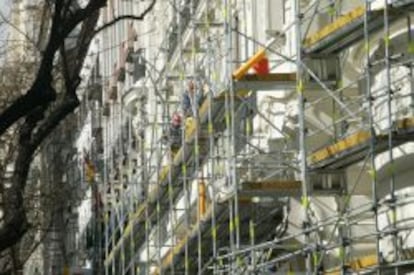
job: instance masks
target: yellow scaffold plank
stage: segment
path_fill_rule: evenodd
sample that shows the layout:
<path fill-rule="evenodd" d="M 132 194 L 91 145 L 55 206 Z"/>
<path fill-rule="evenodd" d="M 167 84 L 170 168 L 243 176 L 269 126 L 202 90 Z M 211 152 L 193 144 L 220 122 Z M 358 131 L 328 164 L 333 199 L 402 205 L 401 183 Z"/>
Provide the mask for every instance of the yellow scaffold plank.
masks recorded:
<path fill-rule="evenodd" d="M 350 272 L 355 273 L 357 273 L 363 271 L 366 269 L 372 268 L 378 266 L 377 255 L 375 254 L 372 254 L 364 256 L 357 258 L 346 263 L 346 265 L 350 270 Z M 412 249 L 403 249 L 401 252 L 402 257 L 401 260 L 410 260 L 414 258 L 414 254 Z M 338 275 L 342 274 L 341 269 L 341 267 L 335 267 L 325 272 L 324 274 L 329 275 Z"/>
<path fill-rule="evenodd" d="M 414 127 L 414 117 L 408 117 L 406 118 L 405 118 L 398 120 L 396 124 L 397 124 L 397 129 L 409 129 Z"/>
<path fill-rule="evenodd" d="M 185 139 L 187 142 L 191 140 L 195 134 L 196 130 L 196 124 L 197 126 L 196 120 L 192 117 L 190 117 L 185 120 Z"/>
<path fill-rule="evenodd" d="M 182 239 L 180 240 L 178 244 L 173 247 L 168 253 L 166 257 L 163 259 L 162 264 L 164 267 L 168 266 L 173 263 L 173 258 L 178 254 L 188 241 L 188 234 L 186 234 L 186 236 Z"/>
<path fill-rule="evenodd" d="M 263 48 L 262 48 L 245 63 L 241 66 L 235 71 L 233 73 L 233 78 L 237 80 L 241 79 L 248 71 L 250 68 L 258 62 L 265 57 L 266 50 Z"/>
<path fill-rule="evenodd" d="M 204 100 L 203 104 L 200 106 L 199 111 L 199 116 L 201 117 L 205 115 L 208 111 L 211 104 L 210 100 L 206 99 L 208 100 Z"/>
<path fill-rule="evenodd" d="M 195 134 L 196 130 L 196 121 L 191 117 L 190 117 L 185 120 L 185 140 L 188 142 L 192 140 Z M 210 100 L 205 100 L 201 106 L 199 110 L 199 117 L 202 117 L 206 115 L 209 109 L 210 105 Z"/>
<path fill-rule="evenodd" d="M 109 253 L 107 258 L 105 260 L 103 265 L 108 266 L 111 262 L 117 252 L 120 248 L 123 241 L 126 240 L 129 235 L 132 231 L 133 226 L 135 222 L 143 213 L 146 207 L 146 203 L 142 203 L 135 212 L 129 215 L 130 219 L 122 234 L 120 239 L 118 241 L 115 246 Z"/>
<path fill-rule="evenodd" d="M 167 177 L 170 170 L 170 165 L 165 165 L 167 166 L 163 166 L 161 171 L 160 174 L 160 182 L 163 182 Z"/>
<path fill-rule="evenodd" d="M 359 272 L 365 269 L 370 268 L 371 268 L 377 265 L 377 255 L 373 254 L 371 255 L 367 255 L 360 258 L 358 258 L 347 263 L 346 264 L 352 272 Z M 327 271 L 323 274 L 330 275 L 338 275 L 342 274 L 340 266 L 333 269 Z"/>
<path fill-rule="evenodd" d="M 301 181 L 291 180 L 266 180 L 268 181 L 247 182 L 243 183 L 243 190 L 250 191 L 256 190 L 265 191 L 283 191 L 300 190 L 301 186 Z"/>
<path fill-rule="evenodd" d="M 311 164 L 319 162 L 324 160 L 330 157 L 332 157 L 344 151 L 354 147 L 366 141 L 371 138 L 370 131 L 359 131 L 331 145 L 325 147 L 316 151 L 310 155 L 309 160 Z"/>
<path fill-rule="evenodd" d="M 299 196 L 301 192 L 301 181 L 293 180 L 285 180 L 275 179 L 273 180 L 257 181 L 253 181 L 243 182 L 241 191 L 240 189 L 239 203 L 244 204 L 252 203 L 256 202 L 256 198 L 264 196 L 265 197 L 272 196 L 272 197 L 276 196 L 280 197 L 289 196 Z M 244 201 L 240 201 L 241 198 Z"/>
<path fill-rule="evenodd" d="M 363 16 L 365 11 L 364 7 L 360 6 L 346 14 L 341 16 L 336 20 L 333 22 L 327 25 L 320 30 L 314 34 L 310 35 L 309 37 L 305 39 L 304 44 L 305 47 L 309 47 L 314 44 L 338 30 L 342 28 L 353 21 Z"/>
<path fill-rule="evenodd" d="M 258 196 L 252 196 L 251 194 L 247 194 L 242 192 L 240 192 L 238 196 L 238 203 L 240 206 L 244 206 L 248 207 L 252 205 L 253 204 L 258 203 L 255 200 L 255 198 Z M 272 195 L 271 193 L 270 195 Z"/>
<path fill-rule="evenodd" d="M 358 145 L 364 142 L 370 138 L 371 136 L 370 132 L 366 131 L 360 131 L 345 138 L 332 145 L 331 145 L 329 150 L 332 154 L 336 154 L 342 151 L 346 150 L 350 148 Z"/>
<path fill-rule="evenodd" d="M 244 89 L 240 89 L 234 92 L 235 99 L 236 99 L 240 97 L 243 98 L 248 97 L 250 93 L 250 90 Z M 225 100 L 226 96 L 226 93 L 228 93 L 228 91 L 224 91 L 220 93 L 215 98 L 215 99 L 220 101 L 221 100 Z"/>
<path fill-rule="evenodd" d="M 175 246 L 171 248 L 163 259 L 162 262 L 162 268 L 165 269 L 172 264 L 173 264 L 174 257 L 175 257 L 179 254 L 190 239 L 196 234 L 198 229 L 201 225 L 201 223 L 211 216 L 212 212 L 212 208 L 208 205 L 205 213 L 200 220 L 201 221 L 198 221 L 193 225 L 191 229 L 187 230 L 184 236 Z M 151 274 L 156 275 L 160 274 L 160 271 L 158 267 L 157 269 Z"/>
<path fill-rule="evenodd" d="M 270 74 L 263 75 L 251 74 L 247 74 L 239 80 L 242 81 L 254 81 L 273 82 L 285 82 L 289 81 L 294 82 L 296 81 L 296 73 L 268 73 Z"/>
<path fill-rule="evenodd" d="M 358 271 L 365 268 L 371 267 L 377 265 L 377 256 L 375 255 L 367 255 L 355 260 L 350 262 L 349 265 L 354 271 Z"/>
<path fill-rule="evenodd" d="M 312 153 L 309 158 L 309 162 L 312 163 L 316 163 L 320 161 L 324 160 L 330 157 L 331 155 L 329 148 L 331 146 L 329 146 L 320 149 Z"/>

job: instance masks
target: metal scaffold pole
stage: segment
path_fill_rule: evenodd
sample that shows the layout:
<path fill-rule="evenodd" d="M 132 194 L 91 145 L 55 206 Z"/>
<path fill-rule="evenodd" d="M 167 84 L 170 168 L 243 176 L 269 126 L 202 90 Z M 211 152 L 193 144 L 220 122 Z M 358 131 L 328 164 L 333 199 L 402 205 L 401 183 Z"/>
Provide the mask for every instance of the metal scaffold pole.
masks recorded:
<path fill-rule="evenodd" d="M 234 218 L 235 240 L 236 250 L 240 249 L 240 227 L 238 193 L 238 181 L 236 167 L 236 148 L 238 140 L 236 140 L 236 135 L 240 133 L 236 133 L 236 119 L 235 100 L 237 96 L 234 86 L 232 78 L 229 76 L 228 84 L 229 86 L 231 118 L 231 125 L 229 130 L 231 138 L 230 140 L 231 166 L 230 165 L 231 173 L 231 184 L 234 188 Z M 229 27 L 229 38 L 230 43 L 229 47 L 229 54 L 230 58 L 229 69 L 230 73 L 233 70 L 232 65 L 235 60 L 232 59 L 239 57 L 232 54 L 235 52 L 235 45 L 233 45 L 233 38 L 234 34 L 232 31 L 233 26 L 232 19 L 229 19 L 230 26 Z M 231 3 L 230 7 L 233 5 Z"/>
<path fill-rule="evenodd" d="M 189 257 L 188 234 L 191 230 L 190 225 L 190 200 L 189 183 L 187 167 L 186 161 L 185 157 L 189 149 L 185 140 L 187 131 L 185 115 L 183 114 L 184 119 L 183 120 L 181 135 L 182 159 L 181 160 L 182 183 L 184 202 L 184 234 L 183 238 L 184 246 L 184 274 L 187 275 L 189 274 Z M 183 54 L 184 32 L 183 28 L 179 27 L 177 36 L 178 40 L 178 47 L 180 78 L 180 83 L 179 88 L 181 93 L 185 93 L 185 83 L 184 85 L 186 71 L 185 68 L 185 63 Z M 185 7 L 181 4 L 176 4 L 174 11 L 178 13 L 177 20 L 178 27 L 184 25 L 183 21 L 184 19 L 181 15 L 182 11 Z M 181 94 L 182 98 L 185 94 Z"/>
<path fill-rule="evenodd" d="M 130 247 L 129 248 L 129 261 L 127 271 L 128 273 L 128 269 L 131 274 L 131 275 L 135 275 L 135 257 L 131 256 L 135 254 L 135 246 L 136 246 L 134 238 L 135 231 L 134 230 L 134 226 L 132 226 L 130 235 L 129 236 Z M 131 150 L 132 140 L 133 139 L 132 134 L 133 136 L 132 129 L 132 122 L 131 118 L 128 114 L 127 117 L 127 130 L 128 134 L 127 141 L 127 150 Z M 135 201 L 135 196 L 130 196 L 128 199 L 128 212 L 129 222 L 133 224 L 135 222 L 132 213 L 134 213 L 135 209 L 134 205 Z M 128 181 L 129 188 L 131 188 L 133 183 L 131 179 L 130 180 L 131 174 L 131 164 L 129 160 L 126 165 L 127 165 L 127 172 L 129 180 Z"/>
<path fill-rule="evenodd" d="M 372 196 L 372 210 L 374 215 L 375 223 L 375 242 L 376 260 L 379 266 L 376 274 L 381 274 L 381 268 L 380 239 L 378 220 L 378 201 L 377 178 L 377 173 L 376 169 L 375 158 L 376 134 L 374 125 L 375 125 L 373 114 L 373 98 L 371 88 L 371 72 L 370 49 L 370 38 L 368 26 L 369 19 L 371 7 L 369 1 L 365 1 L 364 24 L 364 45 L 366 53 L 366 82 L 365 80 L 366 97 L 368 104 L 368 122 L 370 131 L 371 141 L 369 145 L 370 159 L 370 168 Z"/>
<path fill-rule="evenodd" d="M 203 96 L 202 92 L 201 82 L 198 81 L 197 74 L 197 47 L 201 46 L 196 44 L 196 4 L 195 0 L 191 0 L 190 3 L 191 6 L 190 11 L 191 20 L 190 21 L 191 26 L 190 27 L 192 35 L 191 38 L 191 60 L 192 74 L 195 87 L 195 91 L 192 96 L 192 107 L 194 131 L 194 146 L 193 151 L 194 159 L 194 171 L 192 179 L 194 179 L 196 186 L 196 208 L 196 216 L 197 236 L 197 273 L 201 274 L 203 265 L 202 264 L 203 255 L 202 254 L 201 218 L 202 218 L 200 199 L 200 185 L 203 180 L 199 175 L 200 163 L 199 164 L 200 156 L 200 146 L 199 141 L 200 129 L 199 106 L 198 98 Z"/>
<path fill-rule="evenodd" d="M 123 235 L 125 227 L 124 229 L 123 221 L 128 214 L 127 209 L 125 209 L 126 205 L 124 201 L 125 196 L 124 195 L 124 184 L 125 184 L 123 176 L 123 165 L 122 163 L 124 155 L 123 144 L 123 113 L 122 102 L 119 102 L 118 107 L 118 120 L 116 124 L 119 127 L 117 139 L 118 137 L 117 147 L 118 145 L 118 152 L 120 152 L 120 156 L 118 156 L 118 161 L 117 161 L 120 192 L 120 220 L 119 227 L 122 228 L 121 233 Z M 125 241 L 121 241 L 121 254 L 122 270 L 122 274 L 124 274 L 126 270 L 125 247 L 126 246 Z"/>
<path fill-rule="evenodd" d="M 176 246 L 176 240 L 175 236 L 176 230 L 176 225 L 175 221 L 176 217 L 174 207 L 173 195 L 174 193 L 172 178 L 172 168 L 174 164 L 174 160 L 175 152 L 173 154 L 173 150 L 170 144 L 166 145 L 171 147 L 167 148 L 168 152 L 167 156 L 168 160 L 168 181 L 167 185 L 168 191 L 168 198 L 170 218 L 171 228 L 171 249 Z M 169 105 L 164 106 L 164 124 L 171 128 L 169 117 Z M 171 133 L 168 128 L 167 138 L 171 143 L 171 139 L 172 141 Z M 171 274 L 175 274 L 175 269 L 173 264 L 170 266 Z M 167 93 L 166 103 L 168 104 L 169 100 Z M 167 229 L 168 231 L 168 226 Z M 174 150 L 175 151 L 175 147 Z"/>
<path fill-rule="evenodd" d="M 229 19 L 229 32 L 228 30 L 229 48 L 229 78 L 228 83 L 230 99 L 230 110 L 231 124 L 229 129 L 230 133 L 230 150 L 231 158 L 230 169 L 231 173 L 230 177 L 231 181 L 231 185 L 234 189 L 234 195 L 233 199 L 234 207 L 234 219 L 235 241 L 235 248 L 236 250 L 240 249 L 240 229 L 239 206 L 239 186 L 236 167 L 236 147 L 239 140 L 235 138 L 241 133 L 236 132 L 236 113 L 235 101 L 238 96 L 235 89 L 233 80 L 230 74 L 233 69 L 233 65 L 239 58 L 237 44 L 233 43 L 235 38 L 236 32 L 233 32 L 233 25 L 236 29 L 238 23 L 236 19 L 238 18 L 237 9 L 238 11 L 237 2 L 234 3 L 230 0 L 230 7 L 236 7 L 228 12 L 231 17 Z M 240 272 L 242 262 L 240 257 L 236 257 L 236 270 Z"/>
<path fill-rule="evenodd" d="M 139 102 L 139 114 L 141 119 L 141 123 L 138 127 L 139 143 L 139 161 L 140 165 L 139 167 L 140 175 L 139 180 L 141 183 L 142 189 L 145 190 L 145 194 L 148 194 L 146 188 L 149 180 L 148 176 L 149 174 L 147 170 L 147 157 L 145 137 L 145 132 L 146 122 L 148 121 L 146 109 L 147 106 L 145 101 L 142 97 Z M 144 228 L 145 244 L 143 248 L 146 253 L 145 254 L 146 259 L 145 266 L 145 274 L 149 275 L 151 264 L 149 247 L 150 237 L 149 239 L 150 232 L 149 217 L 148 213 L 148 209 L 149 208 L 145 207 L 144 212 L 145 221 L 144 222 Z M 144 198 L 137 204 L 137 207 L 141 207 L 144 202 Z"/>
<path fill-rule="evenodd" d="M 142 47 L 161 41 L 160 60 L 148 48 L 152 69 L 145 68 L 145 75 L 140 81 L 128 79 L 129 85 L 115 82 L 123 101 L 111 98 L 108 104 L 112 115 L 105 118 L 103 186 L 105 194 L 103 233 L 105 275 L 126 274 L 171 274 L 233 274 L 300 271 L 307 274 L 369 272 L 379 274 L 404 272 L 412 253 L 409 243 L 410 225 L 399 212 L 412 203 L 410 191 L 404 184 L 406 166 L 397 166 L 404 160 L 400 153 L 411 140 L 413 117 L 398 117 L 411 115 L 412 105 L 400 104 L 400 97 L 414 98 L 406 86 L 413 85 L 411 61 L 398 44 L 405 39 L 412 51 L 410 11 L 414 3 L 397 5 L 389 0 L 365 1 L 362 7 L 347 1 L 268 0 L 264 2 L 243 0 L 171 0 L 165 3 L 171 10 L 159 11 L 166 7 L 160 4 L 155 11 L 157 17 L 168 17 L 164 25 L 154 27 Z M 137 120 L 148 115 L 152 123 L 142 127 L 136 164 L 140 163 L 140 180 L 146 191 L 144 202 L 136 202 L 129 185 L 134 165 L 125 149 L 125 122 L 129 123 L 127 143 L 131 144 L 131 122 L 124 115 L 133 112 Z M 138 102 L 127 93 L 145 84 L 143 92 L 150 102 L 138 112 L 125 101 Z M 176 95 L 188 96 L 189 107 L 183 100 L 181 108 Z M 105 62 L 112 63 L 118 58 L 111 47 L 111 60 Z M 179 125 L 173 129 L 173 115 L 178 115 Z M 160 77 L 155 81 L 147 74 L 158 72 Z M 401 67 L 405 78 L 395 75 Z M 135 61 L 127 61 L 135 71 Z M 252 53 L 258 45 L 262 47 L 256 54 Z M 411 124 L 402 130 L 401 122 Z M 112 37 L 125 31 L 117 29 Z M 146 86 L 150 77 L 153 84 Z M 403 23 L 404 30 L 397 30 Z"/>
<path fill-rule="evenodd" d="M 156 159 L 157 161 L 157 168 L 156 179 L 157 183 L 156 200 L 156 226 L 154 227 L 157 232 L 157 264 L 161 274 L 162 274 L 162 255 L 161 253 L 163 245 L 162 240 L 163 239 L 162 232 L 162 219 L 160 195 L 162 186 L 161 185 L 160 179 L 162 168 L 161 164 L 163 156 L 162 155 L 162 150 L 158 145 L 156 149 L 157 151 Z M 160 140 L 158 123 L 159 119 L 158 114 L 158 105 L 157 102 L 155 107 L 156 113 L 154 117 L 155 136 L 155 140 Z M 154 85 L 154 89 L 157 89 L 155 82 Z M 162 120 L 162 114 L 161 117 Z"/>
<path fill-rule="evenodd" d="M 214 96 L 213 91 L 216 87 L 211 84 L 218 79 L 213 76 L 216 76 L 214 64 L 214 49 L 211 34 L 207 32 L 206 43 L 207 49 L 207 53 L 206 53 L 208 61 L 206 70 L 207 74 L 206 84 L 208 88 L 206 98 L 209 102 L 207 113 L 207 126 L 209 155 L 207 163 L 207 180 L 208 184 L 205 188 L 210 195 L 211 211 L 211 219 L 210 223 L 211 239 L 212 246 L 211 250 L 213 265 L 213 274 L 217 274 L 217 264 L 216 260 L 217 254 L 217 235 L 216 212 L 216 199 L 215 179 L 216 181 L 215 166 L 216 158 L 215 154 L 213 116 L 212 110 L 214 107 Z M 209 30 L 211 22 L 210 21 L 209 14 L 206 12 L 204 16 L 205 25 L 205 29 Z M 207 1 L 206 6 L 207 11 L 211 8 L 211 3 Z"/>
<path fill-rule="evenodd" d="M 256 226 L 255 222 L 254 217 L 250 217 L 249 222 L 249 233 L 250 245 L 252 248 L 256 244 L 255 235 L 255 226 Z M 250 260 L 248 263 L 250 269 L 247 270 L 250 272 L 257 272 L 256 267 L 257 259 L 255 250 L 252 250 L 250 254 Z M 244 137 L 247 140 L 252 136 L 253 132 L 252 120 L 248 117 L 246 120 L 246 136 Z M 241 52 L 243 52 L 241 59 L 248 58 L 249 54 L 248 40 L 247 37 L 243 37 L 244 46 Z M 242 18 L 247 18 L 247 5 L 246 0 L 243 0 L 242 5 L 242 15 L 241 13 Z M 248 172 L 247 178 L 249 181 L 253 179 L 252 163 L 253 162 L 249 161 L 248 166 Z M 246 151 L 248 158 L 253 154 L 253 150 L 252 146 L 247 146 Z M 241 29 L 243 33 L 247 33 L 247 23 L 242 20 L 243 25 Z M 240 32 L 235 33 L 240 37 Z M 238 198 L 237 201 L 238 204 Z"/>
<path fill-rule="evenodd" d="M 411 19 L 410 15 L 407 15 L 406 20 L 407 20 L 406 25 L 407 23 L 407 35 L 408 49 L 408 53 L 412 54 L 414 51 L 413 45 L 413 40 L 411 26 Z M 412 65 L 410 66 L 409 67 L 409 74 L 410 84 L 410 90 L 413 91 L 414 89 L 414 82 L 413 65 Z M 414 94 L 412 91 L 410 98 L 411 101 L 414 102 Z M 414 109 L 414 103 L 412 107 L 411 105 L 411 110 Z"/>
<path fill-rule="evenodd" d="M 299 144 L 300 178 L 302 182 L 302 205 L 304 212 L 303 230 L 305 231 L 305 246 L 309 247 L 311 242 L 310 233 L 309 228 L 310 228 L 309 205 L 310 204 L 309 197 L 308 174 L 306 156 L 306 131 L 304 107 L 305 103 L 303 79 L 302 72 L 303 72 L 302 65 L 302 46 L 301 27 L 302 17 L 300 5 L 301 0 L 293 0 L 293 5 L 295 20 L 296 60 L 296 75 L 297 93 L 299 116 Z M 310 249 L 305 249 L 306 261 L 306 274 L 313 274 L 312 268 L 311 253 Z"/>
<path fill-rule="evenodd" d="M 231 0 L 223 0 L 224 25 L 225 45 L 224 83 L 226 88 L 225 97 L 225 122 L 227 131 L 226 146 L 226 178 L 227 184 L 233 189 L 234 195 L 236 192 L 237 186 L 235 185 L 233 169 L 234 155 L 234 138 L 232 128 L 233 124 L 234 104 L 234 92 L 232 88 L 232 84 L 231 73 L 233 57 L 232 54 L 232 24 L 231 19 L 232 11 Z M 229 236 L 230 250 L 233 252 L 237 250 L 239 239 L 237 231 L 238 229 L 236 211 L 235 196 L 228 201 L 229 221 Z M 232 258 L 230 264 L 230 269 L 232 273 L 236 273 L 237 269 L 236 258 Z"/>
<path fill-rule="evenodd" d="M 208 175 L 210 191 L 211 197 L 210 195 L 211 209 L 211 232 L 212 250 L 213 266 L 214 264 L 213 270 L 213 274 L 216 274 L 217 270 L 217 264 L 216 260 L 217 254 L 217 236 L 216 213 L 216 192 L 214 183 L 216 179 L 215 170 L 215 159 L 216 157 L 214 151 L 214 135 L 213 120 L 212 113 L 213 95 L 211 90 L 209 90 L 208 95 L 208 99 L 210 103 L 208 110 L 208 122 L 209 144 L 209 158 Z"/>
<path fill-rule="evenodd" d="M 386 74 L 386 89 L 387 97 L 388 137 L 388 143 L 389 171 L 388 175 L 390 178 L 390 197 L 388 201 L 391 213 L 391 229 L 393 248 L 393 261 L 397 263 L 399 262 L 399 254 L 398 237 L 399 233 L 396 224 L 397 224 L 396 201 L 397 199 L 395 193 L 396 189 L 395 174 L 394 158 L 393 149 L 394 145 L 393 136 L 393 116 L 392 103 L 394 96 L 394 92 L 391 86 L 391 75 L 390 52 L 390 41 L 391 43 L 389 24 L 389 1 L 384 0 L 384 38 L 384 58 Z M 395 274 L 399 274 L 398 265 L 394 269 Z M 397 112 L 395 115 L 395 119 L 397 119 Z"/>
<path fill-rule="evenodd" d="M 104 213 L 105 221 L 104 225 L 105 239 L 105 259 L 108 259 L 109 252 L 110 238 L 109 233 L 110 235 L 110 223 L 111 217 L 110 213 L 112 213 L 113 212 L 109 210 L 108 204 L 109 206 L 108 202 L 111 198 L 108 195 L 108 188 L 110 188 L 110 185 L 108 183 L 108 170 L 107 172 L 108 164 L 107 152 L 106 150 L 108 143 L 107 139 L 108 137 L 107 129 L 105 126 L 105 132 L 102 134 L 104 135 L 103 142 L 104 153 L 103 158 L 103 181 L 105 201 L 104 208 Z M 109 275 L 109 270 L 108 265 L 105 260 L 104 264 L 105 268 L 105 275 Z"/>
<path fill-rule="evenodd" d="M 110 170 L 109 177 L 111 181 L 111 187 L 113 210 L 111 221 L 112 225 L 112 232 L 111 237 L 112 247 L 115 247 L 116 243 L 115 237 L 115 233 L 117 229 L 116 219 L 117 213 L 116 197 L 115 190 L 115 185 L 111 175 L 111 171 L 113 170 L 114 162 L 113 153 L 111 149 L 113 148 L 113 139 L 114 141 L 113 134 L 113 118 L 109 118 L 108 120 L 109 124 L 108 129 L 109 127 L 109 132 L 108 134 L 109 138 L 109 142 L 108 146 L 110 151 Z M 112 272 L 113 275 L 116 271 L 116 267 L 118 264 L 115 257 L 113 256 L 111 260 Z"/>

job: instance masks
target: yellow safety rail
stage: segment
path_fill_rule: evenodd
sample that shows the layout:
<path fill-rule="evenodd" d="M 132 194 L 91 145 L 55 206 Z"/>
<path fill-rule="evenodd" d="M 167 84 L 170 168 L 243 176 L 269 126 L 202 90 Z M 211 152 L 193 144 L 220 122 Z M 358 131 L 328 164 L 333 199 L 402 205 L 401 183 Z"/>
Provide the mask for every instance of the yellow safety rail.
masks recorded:
<path fill-rule="evenodd" d="M 377 255 L 372 255 L 362 256 L 362 257 L 349 262 L 345 265 L 347 266 L 354 272 L 358 272 L 368 268 L 371 268 L 377 265 Z M 330 275 L 337 275 L 342 274 L 340 266 L 331 270 L 327 271 L 323 274 Z"/>
<path fill-rule="evenodd" d="M 340 153 L 353 148 L 365 142 L 371 138 L 371 135 L 369 131 L 359 131 L 335 143 L 328 146 L 322 148 L 314 152 L 309 156 L 308 160 L 310 164 L 314 164 L 332 157 Z M 414 117 L 408 117 L 396 121 L 395 123 L 397 131 L 410 129 L 414 128 Z M 384 134 L 381 135 L 377 135 L 376 138 L 382 140 L 387 136 Z M 400 143 L 395 143 L 395 145 L 402 144 Z M 398 137 L 398 131 L 395 135 Z"/>
<path fill-rule="evenodd" d="M 406 129 L 413 128 L 414 126 L 414 117 L 408 117 L 397 121 L 397 129 Z"/>
<path fill-rule="evenodd" d="M 140 205 L 137 210 L 129 215 L 129 221 L 123 232 L 121 237 L 118 241 L 115 246 L 111 251 L 106 259 L 105 260 L 103 265 L 108 266 L 114 257 L 116 253 L 120 248 L 123 242 L 132 231 L 132 229 L 136 220 L 143 214 L 145 209 L 148 203 L 144 203 Z"/>
<path fill-rule="evenodd" d="M 301 186 L 301 181 L 291 180 L 266 180 L 268 181 L 248 182 L 243 183 L 243 190 L 254 190 L 273 191 L 283 191 L 300 190 Z"/>
<path fill-rule="evenodd" d="M 241 79 L 240 77 L 240 81 L 260 81 L 267 82 L 265 81 L 276 82 L 295 82 L 296 80 L 296 73 L 271 73 L 264 75 L 250 74 L 244 75 Z"/>
<path fill-rule="evenodd" d="M 344 151 L 352 148 L 370 139 L 371 136 L 369 131 L 359 131 L 333 144 L 318 150 L 313 153 L 309 156 L 309 160 L 310 164 L 313 164 L 324 160 L 334 156 Z"/>
<path fill-rule="evenodd" d="M 182 239 L 173 247 L 172 247 L 162 261 L 162 268 L 164 269 L 173 264 L 173 261 L 174 257 L 180 253 L 188 241 L 189 240 L 195 235 L 202 222 L 203 221 L 212 214 L 211 209 L 213 208 L 209 207 L 208 207 L 205 213 L 202 217 L 200 221 L 198 221 L 193 225 L 192 229 L 187 231 Z M 161 274 L 159 268 L 158 268 L 151 274 L 156 275 Z"/>
<path fill-rule="evenodd" d="M 265 57 L 266 50 L 263 48 L 262 48 L 245 63 L 241 66 L 235 71 L 233 73 L 233 77 L 235 80 L 239 80 L 247 73 L 249 69 L 262 59 Z"/>
<path fill-rule="evenodd" d="M 109 265 L 111 260 L 113 259 L 116 253 L 120 248 L 123 242 L 131 232 L 135 221 L 141 216 L 148 205 L 149 201 L 147 200 L 140 205 L 140 206 L 135 212 L 130 214 L 129 221 L 123 232 L 121 237 L 118 241 L 105 260 L 105 265 Z M 159 178 L 160 182 L 166 181 L 170 170 L 175 164 L 179 163 L 182 159 L 182 149 L 181 147 L 175 156 L 173 163 L 165 166 L 161 170 Z M 186 127 L 185 141 L 190 142 L 194 137 L 196 128 L 196 124 L 194 120 L 188 120 Z M 211 103 L 210 100 L 205 100 L 201 106 L 199 110 L 200 116 L 206 115 L 208 110 Z M 239 90 L 236 94 L 241 97 L 249 96 L 249 90 Z M 224 99 L 225 95 L 225 91 L 224 91 L 214 98 L 214 100 L 219 100 Z M 203 212 L 206 212 L 205 207 Z M 156 187 L 159 188 L 158 184 Z M 156 189 L 155 192 L 159 191 Z"/>
<path fill-rule="evenodd" d="M 341 16 L 336 20 L 330 24 L 327 25 L 317 32 L 311 35 L 307 38 L 305 39 L 304 44 L 305 47 L 309 47 L 321 40 L 325 38 L 336 31 L 342 28 L 353 21 L 363 16 L 365 11 L 364 7 L 360 6 L 346 14 L 342 16 Z"/>

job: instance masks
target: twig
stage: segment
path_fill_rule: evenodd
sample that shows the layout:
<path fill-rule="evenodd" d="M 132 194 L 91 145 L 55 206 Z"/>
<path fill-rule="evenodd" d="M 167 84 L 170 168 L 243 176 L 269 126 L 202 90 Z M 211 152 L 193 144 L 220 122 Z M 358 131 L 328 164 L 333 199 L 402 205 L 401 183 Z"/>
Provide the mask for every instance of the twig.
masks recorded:
<path fill-rule="evenodd" d="M 100 32 L 109 27 L 122 20 L 143 20 L 145 17 L 153 8 L 155 6 L 156 0 L 153 0 L 149 6 L 139 15 L 138 16 L 132 15 L 121 15 L 106 23 L 96 29 L 94 33 L 95 35 Z"/>

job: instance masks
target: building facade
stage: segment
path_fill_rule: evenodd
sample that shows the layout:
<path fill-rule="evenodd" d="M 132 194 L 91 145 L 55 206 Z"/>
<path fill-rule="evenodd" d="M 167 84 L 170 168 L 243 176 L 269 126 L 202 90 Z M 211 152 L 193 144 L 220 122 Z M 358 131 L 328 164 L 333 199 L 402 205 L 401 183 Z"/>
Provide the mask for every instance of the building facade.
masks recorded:
<path fill-rule="evenodd" d="M 99 234 L 98 223 L 95 219 L 99 200 L 87 175 L 87 156 L 91 150 L 90 140 L 92 135 L 90 116 L 86 111 L 89 104 L 84 94 L 86 83 L 79 92 L 83 106 L 66 120 L 45 140 L 33 159 L 24 194 L 27 216 L 30 228 L 23 238 L 13 248 L 15 259 L 14 268 L 7 264 L 11 260 L 6 256 L 8 252 L 1 255 L 0 264 L 1 273 L 12 270 L 18 274 L 38 275 L 43 274 L 92 274 L 93 265 L 97 266 L 100 258 L 93 255 L 99 254 L 98 242 Z M 0 100 L 2 109 L 9 105 L 17 96 L 21 96 L 30 86 L 41 59 L 41 52 L 47 40 L 50 16 L 50 8 L 47 1 L 20 1 L 3 1 L 5 6 L 2 20 L 5 27 L 2 48 L 2 89 Z M 12 127 L 0 145 L 0 158 L 2 170 L 6 165 L 6 177 L 13 174 L 13 154 L 17 141 L 15 129 Z M 87 62 L 94 62 L 94 58 L 89 58 Z M 88 71 L 86 67 L 82 74 L 86 75 Z M 89 51 L 93 57 L 93 46 Z M 57 90 L 62 87 L 54 83 Z M 5 183 L 6 189 L 8 183 L 6 178 Z"/>
<path fill-rule="evenodd" d="M 345 273 L 376 271 L 405 272 L 412 269 L 411 179 L 412 137 L 412 60 L 411 1 L 307 1 L 273 0 L 237 1 L 175 0 L 158 1 L 142 22 L 124 20 L 98 34 L 94 57 L 86 67 L 85 74 L 89 76 L 86 111 L 90 120 L 90 157 L 96 166 L 95 191 L 103 202 L 98 216 L 101 221 L 101 244 L 102 274 L 249 274 L 285 274 L 289 272 L 308 272 Z M 152 2 L 111 0 L 101 14 L 101 24 L 125 14 L 140 15 Z M 178 141 L 173 144 L 172 119 L 177 113 L 180 117 Z M 190 111 L 186 114 L 182 99 L 189 94 Z M 189 83 L 195 87 L 195 94 L 188 93 Z"/>

